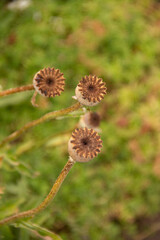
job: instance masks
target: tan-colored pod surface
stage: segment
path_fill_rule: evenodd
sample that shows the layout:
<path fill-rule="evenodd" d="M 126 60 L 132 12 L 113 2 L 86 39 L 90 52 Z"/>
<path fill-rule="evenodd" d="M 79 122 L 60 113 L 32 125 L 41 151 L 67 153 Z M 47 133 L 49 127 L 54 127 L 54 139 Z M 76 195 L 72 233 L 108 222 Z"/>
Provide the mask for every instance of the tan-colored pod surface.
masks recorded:
<path fill-rule="evenodd" d="M 33 79 L 33 84 L 36 91 L 40 94 L 46 97 L 53 97 L 58 96 L 60 95 L 63 90 L 64 92 L 65 79 L 63 76 L 64 74 L 60 72 L 60 70 L 59 69 L 51 68 L 47 67 L 49 68 L 45 68 L 36 73 Z"/>
<path fill-rule="evenodd" d="M 96 112 L 88 112 L 82 117 L 84 122 L 84 123 L 87 128 L 92 128 L 94 129 L 99 127 L 100 126 L 100 122 L 101 120 L 100 115 Z"/>
<path fill-rule="evenodd" d="M 68 148 L 69 154 L 75 161 L 80 162 L 87 162 L 96 157 L 101 150 L 102 146 L 102 141 L 100 137 L 97 132 L 92 129 L 84 128 L 77 128 L 72 134 L 72 135 L 68 143 Z"/>
<path fill-rule="evenodd" d="M 90 75 L 82 78 L 82 80 L 81 80 L 76 88 L 75 93 L 78 101 L 82 104 L 88 106 L 94 106 L 98 104 L 104 97 L 106 93 L 107 88 L 106 88 L 105 84 L 102 79 L 95 76 Z"/>

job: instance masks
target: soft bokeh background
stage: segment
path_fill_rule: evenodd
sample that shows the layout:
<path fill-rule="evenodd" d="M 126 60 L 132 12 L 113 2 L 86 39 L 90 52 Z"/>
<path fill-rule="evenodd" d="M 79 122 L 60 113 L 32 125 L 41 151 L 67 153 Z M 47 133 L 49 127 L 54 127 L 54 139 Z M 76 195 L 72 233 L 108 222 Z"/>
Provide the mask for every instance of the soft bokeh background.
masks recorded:
<path fill-rule="evenodd" d="M 0 89 L 5 89 L 31 83 L 34 75 L 41 68 L 54 66 L 62 71 L 67 79 L 64 93 L 55 99 L 37 98 L 41 108 L 33 108 L 30 102 L 32 93 L 17 94 L 0 99 L 0 140 L 29 121 L 38 118 L 48 112 L 69 106 L 75 101 L 71 98 L 74 94 L 74 90 L 81 77 L 88 74 L 95 74 L 104 79 L 108 88 L 108 93 L 104 100 L 92 110 L 100 112 L 102 119 L 101 126 L 104 145 L 102 152 L 97 158 L 86 164 L 77 163 L 69 174 L 58 194 L 50 206 L 32 221 L 56 233 L 65 240 L 155 240 L 159 240 L 160 230 L 160 40 L 160 2 L 156 0 L 56 0 L 48 0 L 44 1 L 36 0 L 15 2 L 0 0 Z M 69 136 L 62 133 L 74 127 L 79 118 L 69 118 L 65 119 L 46 122 L 34 128 L 1 150 L 0 173 L 0 219 L 16 212 L 32 208 L 43 200 L 68 158 L 67 147 L 67 140 Z M 28 230 L 19 228 L 11 227 L 5 227 L 0 230 L 0 239 L 9 240 L 26 239 L 42 239 Z"/>

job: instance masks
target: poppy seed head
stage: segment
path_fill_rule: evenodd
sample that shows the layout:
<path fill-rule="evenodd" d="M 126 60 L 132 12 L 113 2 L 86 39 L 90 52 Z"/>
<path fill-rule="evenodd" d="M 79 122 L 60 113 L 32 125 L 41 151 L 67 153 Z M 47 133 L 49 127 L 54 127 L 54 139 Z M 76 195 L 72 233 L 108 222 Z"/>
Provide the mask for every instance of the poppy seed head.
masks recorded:
<path fill-rule="evenodd" d="M 33 80 L 33 84 L 35 88 L 36 91 L 40 94 L 47 97 L 55 97 L 56 95 L 58 96 L 60 95 L 63 90 L 64 92 L 65 79 L 63 76 L 64 74 L 60 72 L 60 70 L 59 69 L 51 68 L 47 67 L 49 68 L 45 68 L 36 73 Z"/>
<path fill-rule="evenodd" d="M 79 102 L 84 105 L 89 106 L 94 106 L 98 104 L 104 97 L 104 96 L 106 93 L 107 88 L 106 88 L 105 84 L 102 79 L 95 76 L 90 75 L 82 78 L 82 79 L 79 83 L 75 90 L 76 96 Z"/>
<path fill-rule="evenodd" d="M 88 128 L 98 128 L 100 124 L 100 115 L 96 112 L 87 112 L 83 117 L 83 119 L 85 123 Z"/>
<path fill-rule="evenodd" d="M 85 127 L 86 128 L 78 128 L 73 132 L 68 144 L 68 150 L 70 155 L 75 161 L 82 162 L 86 162 L 97 156 L 100 151 L 102 147 L 102 141 L 100 138 L 100 137 L 97 132 L 92 129 L 89 129 Z"/>

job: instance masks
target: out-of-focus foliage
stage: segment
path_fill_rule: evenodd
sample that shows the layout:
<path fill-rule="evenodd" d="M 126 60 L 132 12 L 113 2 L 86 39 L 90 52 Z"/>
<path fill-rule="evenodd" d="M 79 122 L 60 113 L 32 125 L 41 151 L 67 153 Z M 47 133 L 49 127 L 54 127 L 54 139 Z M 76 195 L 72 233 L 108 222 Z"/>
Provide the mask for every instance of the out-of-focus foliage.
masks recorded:
<path fill-rule="evenodd" d="M 37 118 L 48 112 L 69 106 L 73 101 L 74 90 L 81 77 L 91 73 L 103 78 L 106 82 L 108 89 L 108 93 L 103 102 L 93 109 L 99 111 L 102 117 L 101 128 L 102 128 L 103 150 L 99 157 L 86 164 L 77 163 L 70 173 L 52 204 L 42 213 L 35 218 L 33 222 L 58 234 L 65 240 L 83 239 L 92 240 L 120 240 L 124 239 L 131 240 L 145 230 L 140 224 L 145 219 L 149 219 L 158 214 L 160 203 L 160 43 L 160 2 L 155 0 L 110 0 L 67 0 L 47 1 L 32 0 L 26 9 L 8 9 L 8 1 L 0 1 L 0 82 L 1 88 L 5 89 L 31 83 L 34 75 L 39 69 L 49 66 L 58 68 L 65 74 L 66 80 L 65 92 L 59 97 L 52 99 L 38 98 L 40 108 L 33 108 L 30 103 L 31 93 L 22 93 L 0 99 L 0 140 L 29 121 Z M 10 215 L 17 211 L 31 209 L 43 200 L 68 158 L 67 147 L 67 140 L 70 134 L 62 133 L 75 127 L 78 118 L 63 118 L 65 119 L 47 122 L 32 129 L 27 133 L 1 150 L 0 161 L 0 218 Z M 8 240 L 27 239 L 40 239 L 26 229 L 4 226 L 0 231 L 0 239 Z M 58 143 L 53 137 L 59 134 Z M 51 144 L 47 144 L 49 140 Z"/>

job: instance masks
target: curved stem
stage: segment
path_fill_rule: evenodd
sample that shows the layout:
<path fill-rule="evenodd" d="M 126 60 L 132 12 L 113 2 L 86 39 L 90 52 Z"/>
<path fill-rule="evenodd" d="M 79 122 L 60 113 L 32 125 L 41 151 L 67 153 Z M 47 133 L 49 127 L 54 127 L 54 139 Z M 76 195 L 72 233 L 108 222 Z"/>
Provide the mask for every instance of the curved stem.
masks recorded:
<path fill-rule="evenodd" d="M 58 177 L 56 181 L 53 185 L 49 193 L 42 203 L 38 206 L 37 207 L 30 210 L 19 213 L 16 214 L 4 219 L 0 221 L 0 225 L 2 225 L 15 221 L 26 218 L 33 217 L 47 207 L 48 205 L 55 196 L 64 180 L 68 174 L 73 165 L 74 165 L 75 161 L 71 158 L 69 158 L 68 162 L 66 164 Z"/>
<path fill-rule="evenodd" d="M 81 106 L 82 105 L 78 102 L 73 105 L 67 108 L 60 110 L 52 112 L 46 114 L 40 118 L 32 121 L 28 123 L 18 130 L 14 132 L 7 137 L 1 142 L 0 143 L 0 147 L 7 143 L 8 142 L 9 142 L 15 139 L 19 136 L 24 132 L 29 129 L 39 124 L 48 120 L 53 119 L 57 117 L 62 116 L 79 109 Z"/>
<path fill-rule="evenodd" d="M 35 107 L 39 107 L 37 103 L 36 105 L 36 97 L 38 93 L 37 92 L 36 90 L 33 95 L 31 100 L 31 104 Z"/>
<path fill-rule="evenodd" d="M 0 97 L 1 97 L 12 94 L 25 91 L 34 90 L 34 88 L 33 84 L 29 85 L 13 88 L 7 90 L 1 91 L 0 92 Z"/>

